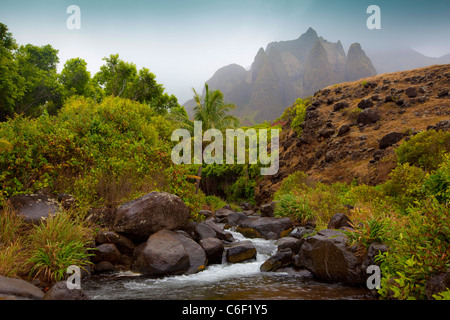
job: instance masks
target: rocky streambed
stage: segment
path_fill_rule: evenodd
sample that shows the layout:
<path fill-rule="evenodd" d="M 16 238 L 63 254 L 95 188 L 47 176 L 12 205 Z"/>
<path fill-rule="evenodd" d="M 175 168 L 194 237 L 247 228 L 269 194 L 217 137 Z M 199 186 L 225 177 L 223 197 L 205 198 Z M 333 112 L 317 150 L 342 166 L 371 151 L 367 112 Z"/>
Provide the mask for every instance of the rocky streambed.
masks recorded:
<path fill-rule="evenodd" d="M 166 193 L 153 192 L 111 210 L 93 211 L 90 218 L 104 226 L 97 232 L 95 241 L 96 249 L 92 258 L 93 267 L 81 280 L 81 293 L 68 290 L 64 281 L 58 283 L 41 298 L 58 299 L 272 299 L 374 299 L 373 293 L 366 288 L 366 267 L 374 263 L 373 258 L 378 252 L 387 249 L 381 244 L 373 244 L 365 256 L 358 255 L 356 248 L 348 247 L 345 234 L 339 229 L 348 227 L 348 218 L 339 212 L 330 222 L 328 229 L 317 232 L 311 227 L 296 227 L 289 218 L 276 218 L 272 216 L 274 203 L 262 206 L 258 212 L 242 206 L 242 212 L 232 211 L 229 205 L 214 212 L 202 211 L 206 221 L 198 223 L 189 220 L 189 210 L 177 196 Z"/>

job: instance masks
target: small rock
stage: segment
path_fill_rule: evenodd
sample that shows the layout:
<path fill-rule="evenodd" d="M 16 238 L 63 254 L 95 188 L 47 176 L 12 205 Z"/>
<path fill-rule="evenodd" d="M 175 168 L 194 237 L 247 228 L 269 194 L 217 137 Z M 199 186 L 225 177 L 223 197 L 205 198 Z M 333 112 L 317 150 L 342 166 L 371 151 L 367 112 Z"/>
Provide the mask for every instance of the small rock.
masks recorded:
<path fill-rule="evenodd" d="M 363 110 L 358 116 L 357 119 L 357 123 L 359 124 L 366 125 L 375 123 L 381 119 L 379 112 L 371 108 Z"/>
<path fill-rule="evenodd" d="M 238 243 L 238 244 L 232 246 L 228 248 L 227 247 L 226 253 L 227 261 L 231 263 L 237 263 L 256 258 L 257 253 L 256 249 L 252 243 L 241 243 L 243 244 Z"/>
<path fill-rule="evenodd" d="M 216 238 L 207 238 L 199 241 L 199 243 L 205 251 L 208 261 L 209 264 L 221 264 L 222 262 L 222 258 L 224 250 L 224 246 L 221 240 L 220 240 Z"/>
<path fill-rule="evenodd" d="M 261 265 L 260 267 L 260 271 L 263 272 L 275 271 L 280 268 L 283 267 L 290 265 L 292 263 L 292 259 L 293 253 L 291 249 L 287 248 L 282 250 L 278 251 Z"/>
<path fill-rule="evenodd" d="M 59 281 L 50 288 L 46 293 L 43 299 L 44 300 L 89 300 L 89 298 L 87 297 L 82 289 L 68 289 L 66 281 Z"/>
<path fill-rule="evenodd" d="M 362 109 L 362 110 L 373 107 L 374 103 L 373 104 L 372 100 L 368 99 L 365 99 L 361 100 L 358 104 L 358 108 Z"/>
<path fill-rule="evenodd" d="M 410 98 L 414 98 L 417 97 L 417 89 L 414 87 L 410 87 L 405 90 L 405 94 Z"/>
<path fill-rule="evenodd" d="M 342 213 L 336 213 L 330 220 L 330 221 L 327 228 L 330 229 L 340 229 L 346 227 L 346 228 L 350 228 L 352 227 L 352 223 L 348 216 Z"/>
<path fill-rule="evenodd" d="M 383 136 L 379 142 L 379 147 L 380 149 L 384 149 L 402 140 L 404 136 L 402 133 L 395 132 L 391 132 L 384 136 Z"/>
<path fill-rule="evenodd" d="M 262 217 L 272 217 L 274 216 L 274 212 L 277 202 L 278 201 L 272 201 L 271 203 L 262 205 L 260 208 L 260 212 Z"/>

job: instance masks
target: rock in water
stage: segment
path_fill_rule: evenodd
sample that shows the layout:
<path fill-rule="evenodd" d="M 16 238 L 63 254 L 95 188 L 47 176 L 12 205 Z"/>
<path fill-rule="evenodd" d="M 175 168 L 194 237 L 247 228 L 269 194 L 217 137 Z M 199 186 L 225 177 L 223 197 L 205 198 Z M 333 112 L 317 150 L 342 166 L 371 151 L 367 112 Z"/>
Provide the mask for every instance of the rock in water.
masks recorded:
<path fill-rule="evenodd" d="M 148 275 L 164 276 L 167 275 L 182 274 L 188 271 L 190 267 L 190 262 L 189 255 L 182 243 L 180 241 L 176 232 L 168 230 L 162 230 L 149 237 L 142 251 L 137 259 L 133 268 L 142 273 Z"/>
<path fill-rule="evenodd" d="M 292 222 L 290 218 L 256 217 L 250 217 L 249 219 L 242 221 L 239 225 L 236 230 L 242 233 L 247 237 L 254 238 L 277 239 L 284 236 L 288 235 L 291 230 L 292 232 Z"/>
<path fill-rule="evenodd" d="M 189 220 L 190 213 L 188 208 L 178 196 L 163 192 L 152 192 L 144 196 L 124 204 L 116 208 L 113 214 L 113 229 L 117 232 L 121 233 L 132 240 L 139 241 L 144 241 L 152 234 L 164 229 L 173 230 L 180 229 Z"/>
<path fill-rule="evenodd" d="M 332 282 L 341 282 L 349 284 L 363 284 L 365 281 L 362 270 L 363 258 L 356 255 L 353 249 L 346 244 L 346 237 L 341 231 L 325 229 L 320 231 L 317 235 L 307 238 L 300 249 L 299 258 L 303 266 L 311 272 L 319 279 Z"/>

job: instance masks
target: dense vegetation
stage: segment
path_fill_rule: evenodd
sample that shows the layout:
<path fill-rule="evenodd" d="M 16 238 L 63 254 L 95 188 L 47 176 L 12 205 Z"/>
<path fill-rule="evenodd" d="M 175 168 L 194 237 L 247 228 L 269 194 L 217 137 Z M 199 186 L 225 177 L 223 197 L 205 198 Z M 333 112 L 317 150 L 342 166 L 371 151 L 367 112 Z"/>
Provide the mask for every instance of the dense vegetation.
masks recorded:
<path fill-rule="evenodd" d="M 408 299 L 425 299 L 425 282 L 433 275 L 446 272 L 450 266 L 450 221 L 449 216 L 450 194 L 450 132 L 430 130 L 418 134 L 402 144 L 396 151 L 398 164 L 384 184 L 373 187 L 365 185 L 337 183 L 330 185 L 312 181 L 303 172 L 296 172 L 285 179 L 276 194 L 275 199 L 279 201 L 275 210 L 277 216 L 288 216 L 301 223 L 314 222 L 317 230 L 326 228 L 329 220 L 335 213 L 346 210 L 353 223 L 355 231 L 347 232 L 349 243 L 360 247 L 361 252 L 366 252 L 372 242 L 384 242 L 389 248 L 387 253 L 378 256 L 377 260 L 381 263 L 382 279 L 380 295 L 385 298 Z"/>

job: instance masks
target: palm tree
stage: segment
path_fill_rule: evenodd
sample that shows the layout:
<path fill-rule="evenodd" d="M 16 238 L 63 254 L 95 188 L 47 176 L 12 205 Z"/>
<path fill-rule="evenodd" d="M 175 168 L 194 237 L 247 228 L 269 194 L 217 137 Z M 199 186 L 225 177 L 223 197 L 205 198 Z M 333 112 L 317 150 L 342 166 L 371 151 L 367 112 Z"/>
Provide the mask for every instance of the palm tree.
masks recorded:
<path fill-rule="evenodd" d="M 202 121 L 202 135 L 206 130 L 213 129 L 217 129 L 223 131 L 229 128 L 237 127 L 239 124 L 239 119 L 233 115 L 227 114 L 237 107 L 233 104 L 224 103 L 224 96 L 222 92 L 218 90 L 210 91 L 208 84 L 205 84 L 205 95 L 201 96 L 193 88 L 194 96 L 194 100 L 196 104 L 194 108 L 194 121 Z M 174 118 L 193 134 L 194 122 L 188 119 L 187 115 L 182 112 L 175 112 Z M 196 184 L 196 193 L 198 193 L 200 182 L 202 167 L 200 164 L 197 175 L 198 178 Z M 205 147 L 206 146 L 202 145 L 202 154 Z"/>

